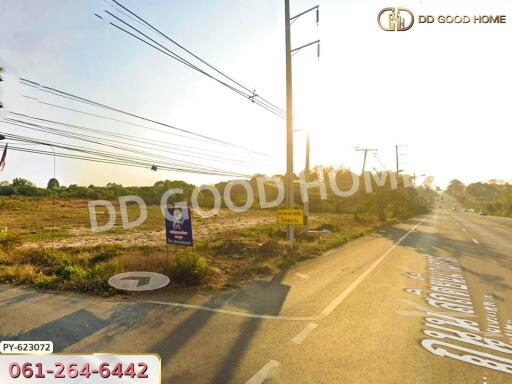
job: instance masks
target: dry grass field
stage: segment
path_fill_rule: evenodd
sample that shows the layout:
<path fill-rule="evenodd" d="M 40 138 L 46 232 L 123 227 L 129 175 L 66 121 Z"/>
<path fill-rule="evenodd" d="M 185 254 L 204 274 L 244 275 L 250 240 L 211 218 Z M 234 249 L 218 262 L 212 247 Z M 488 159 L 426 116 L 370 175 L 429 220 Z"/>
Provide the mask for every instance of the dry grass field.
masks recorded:
<path fill-rule="evenodd" d="M 165 246 L 164 222 L 159 206 L 148 206 L 148 218 L 144 224 L 134 229 L 122 229 L 119 211 L 115 227 L 104 233 L 91 232 L 87 202 L 83 200 L 57 200 L 53 209 L 52 199 L 21 198 L 0 198 L 0 281 L 46 288 L 89 292 L 97 294 L 112 294 L 113 290 L 107 285 L 108 277 L 121 272 L 141 270 L 163 273 L 171 278 L 170 290 L 193 286 L 205 289 L 218 289 L 238 286 L 251 279 L 272 274 L 298 261 L 313 257 L 382 226 L 374 216 L 356 220 L 351 215 L 313 214 L 310 219 L 311 234 L 303 234 L 301 225 L 297 227 L 297 244 L 294 254 L 287 254 L 284 227 L 275 224 L 275 210 L 254 210 L 244 213 L 236 213 L 223 209 L 215 217 L 203 218 L 193 214 L 194 247 Z M 98 211 L 98 225 L 108 222 L 108 217 L 101 207 Z M 138 208 L 130 206 L 128 211 L 130 219 L 138 217 Z"/>

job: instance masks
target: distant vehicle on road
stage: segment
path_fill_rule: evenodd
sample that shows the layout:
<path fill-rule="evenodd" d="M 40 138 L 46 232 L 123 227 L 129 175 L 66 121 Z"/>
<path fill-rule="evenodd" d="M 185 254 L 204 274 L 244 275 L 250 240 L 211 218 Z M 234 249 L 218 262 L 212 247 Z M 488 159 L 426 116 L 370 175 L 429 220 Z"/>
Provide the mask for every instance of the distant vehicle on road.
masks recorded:
<path fill-rule="evenodd" d="M 485 216 L 489 215 L 488 214 L 488 213 L 484 211 L 480 211 L 480 215 Z"/>

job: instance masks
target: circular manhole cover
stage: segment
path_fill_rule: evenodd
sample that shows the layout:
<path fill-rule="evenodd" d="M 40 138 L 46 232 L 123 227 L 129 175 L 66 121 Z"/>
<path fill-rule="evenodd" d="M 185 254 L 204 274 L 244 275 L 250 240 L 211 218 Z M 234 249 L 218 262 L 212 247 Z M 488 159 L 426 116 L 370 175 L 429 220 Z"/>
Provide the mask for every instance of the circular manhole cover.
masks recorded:
<path fill-rule="evenodd" d="M 170 284 L 170 279 L 166 276 L 155 272 L 137 271 L 118 274 L 113 276 L 108 281 L 109 285 L 120 290 L 137 291 L 145 291 L 158 289 Z"/>

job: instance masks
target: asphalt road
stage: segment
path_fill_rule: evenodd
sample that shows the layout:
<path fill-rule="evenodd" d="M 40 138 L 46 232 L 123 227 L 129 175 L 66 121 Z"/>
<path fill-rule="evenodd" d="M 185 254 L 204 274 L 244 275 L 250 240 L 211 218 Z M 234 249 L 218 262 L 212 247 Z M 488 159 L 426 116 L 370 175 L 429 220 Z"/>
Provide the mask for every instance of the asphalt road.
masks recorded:
<path fill-rule="evenodd" d="M 445 210 L 415 219 L 352 242 L 342 248 L 301 264 L 271 279 L 257 282 L 243 289 L 229 292 L 213 298 L 196 297 L 185 303 L 163 300 L 109 301 L 76 295 L 51 294 L 7 286 L 0 286 L 0 340 L 53 340 L 58 352 L 157 352 L 162 358 L 163 383 L 429 383 L 512 383 L 512 220 Z"/>

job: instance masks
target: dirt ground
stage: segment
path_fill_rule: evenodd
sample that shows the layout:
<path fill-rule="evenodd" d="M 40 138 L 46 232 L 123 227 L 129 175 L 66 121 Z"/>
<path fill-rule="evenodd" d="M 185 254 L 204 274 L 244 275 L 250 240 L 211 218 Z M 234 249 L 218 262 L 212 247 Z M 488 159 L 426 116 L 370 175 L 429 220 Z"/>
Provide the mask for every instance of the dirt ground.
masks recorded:
<path fill-rule="evenodd" d="M 164 220 L 159 206 L 148 206 L 148 216 L 144 224 L 134 229 L 122 229 L 121 220 L 118 209 L 115 227 L 108 231 L 100 233 L 94 233 L 91 229 L 87 202 L 82 200 L 63 200 L 55 202 L 55 211 L 50 200 L 38 200 L 24 199 L 9 204 L 6 209 L 1 209 L 0 222 L 0 229 L 11 231 L 21 234 L 23 241 L 24 247 L 52 247 L 52 227 L 55 248 L 71 247 L 89 247 L 99 245 L 120 245 L 124 247 L 139 246 L 152 246 L 165 245 L 165 239 Z M 193 213 L 193 232 L 195 240 L 206 240 L 227 232 L 269 224 L 275 223 L 275 211 L 254 210 L 244 213 L 235 213 L 223 208 L 217 215 L 209 218 L 202 218 Z M 108 217 L 102 208 L 97 209 L 98 224 L 102 225 L 108 221 Z M 129 207 L 128 216 L 132 220 L 138 216 L 138 210 L 134 207 Z"/>

